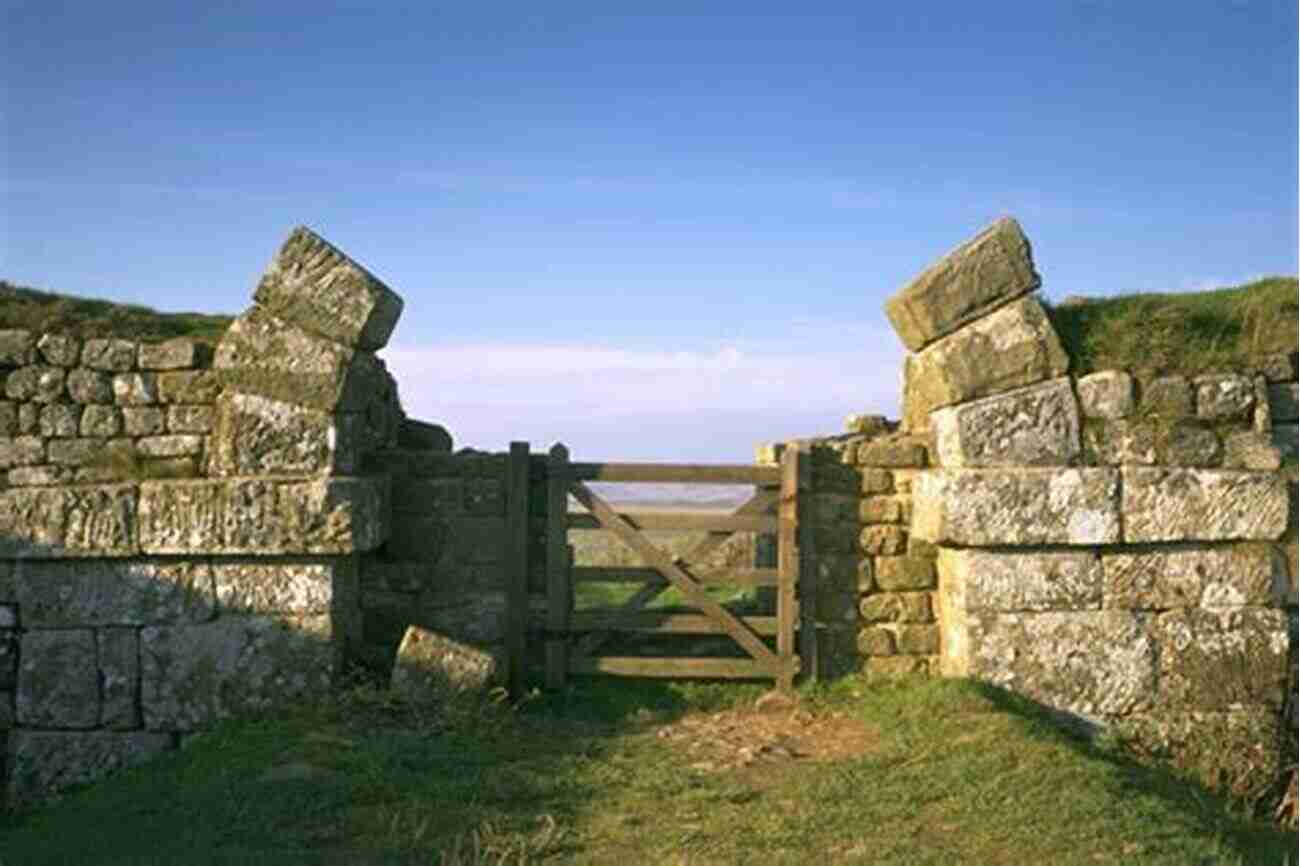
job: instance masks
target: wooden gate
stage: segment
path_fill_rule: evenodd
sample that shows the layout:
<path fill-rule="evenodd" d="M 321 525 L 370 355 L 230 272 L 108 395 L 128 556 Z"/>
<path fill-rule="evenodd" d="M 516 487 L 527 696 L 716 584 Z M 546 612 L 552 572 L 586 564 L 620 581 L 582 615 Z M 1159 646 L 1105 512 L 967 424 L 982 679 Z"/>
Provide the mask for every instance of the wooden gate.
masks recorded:
<path fill-rule="evenodd" d="M 570 675 L 771 679 L 779 689 L 791 689 L 796 672 L 815 674 L 817 650 L 812 603 L 799 600 L 815 598 L 812 534 L 799 521 L 799 492 L 810 487 L 811 463 L 807 450 L 786 448 L 779 466 L 569 462 L 568 448 L 558 443 L 544 460 L 530 456 L 527 443 L 512 443 L 507 485 L 510 587 L 507 622 L 507 650 L 510 690 L 521 694 L 529 672 L 543 675 L 547 688 L 561 688 Z M 754 484 L 756 494 L 730 514 L 619 512 L 588 486 L 590 481 L 647 483 Z M 725 635 L 744 651 L 745 657 L 691 657 L 600 654 L 612 637 L 628 633 L 659 635 Z M 705 568 L 700 564 L 738 532 L 776 534 L 776 567 Z M 608 531 L 640 558 L 639 566 L 574 566 L 568 532 L 576 529 Z M 705 586 L 721 585 L 775 588 L 775 615 L 747 615 L 730 610 L 710 595 Z M 575 583 L 640 582 L 640 588 L 619 606 L 590 610 L 575 609 Z M 686 554 L 674 557 L 644 534 L 654 530 L 704 531 L 708 534 Z M 687 610 L 656 610 L 647 606 L 671 587 L 684 598 Z M 531 526 L 544 532 L 544 545 L 530 544 Z M 529 517 L 539 511 L 538 499 L 544 499 L 544 525 Z M 569 512 L 570 495 L 588 512 Z M 534 508 L 528 508 L 530 481 L 533 489 Z"/>

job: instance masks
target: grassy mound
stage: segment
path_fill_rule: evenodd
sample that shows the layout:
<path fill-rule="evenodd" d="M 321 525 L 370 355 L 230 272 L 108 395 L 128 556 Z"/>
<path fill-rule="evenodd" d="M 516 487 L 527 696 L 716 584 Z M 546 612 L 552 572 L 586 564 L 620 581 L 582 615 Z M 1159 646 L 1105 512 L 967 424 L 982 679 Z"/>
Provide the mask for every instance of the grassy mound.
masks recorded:
<path fill-rule="evenodd" d="M 1298 283 L 1295 277 L 1272 277 L 1239 286 L 1205 292 L 1176 294 L 1130 294 L 1069 304 L 1048 305 L 1048 314 L 1072 362 L 1071 372 L 1076 376 L 1103 370 L 1121 369 L 1148 375 L 1192 375 L 1208 372 L 1249 371 L 1259 369 L 1265 356 L 1295 353 L 1298 345 L 1297 310 Z"/>
<path fill-rule="evenodd" d="M 233 318 L 227 316 L 192 313 L 163 313 L 148 307 L 46 292 L 0 280 L 0 329 L 27 329 L 32 331 L 67 334 L 83 338 L 112 337 L 149 341 L 181 337 L 189 337 L 213 344 L 219 341 Z"/>

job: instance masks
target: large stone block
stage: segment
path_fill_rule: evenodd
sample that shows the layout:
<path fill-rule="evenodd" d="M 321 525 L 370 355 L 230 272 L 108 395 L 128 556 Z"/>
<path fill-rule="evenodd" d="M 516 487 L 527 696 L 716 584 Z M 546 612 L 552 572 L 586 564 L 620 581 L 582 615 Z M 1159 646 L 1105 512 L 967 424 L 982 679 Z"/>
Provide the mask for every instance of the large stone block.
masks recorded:
<path fill-rule="evenodd" d="M 1276 473 L 1203 469 L 1174 469 L 1127 466 L 1122 468 L 1123 486 L 1124 535 L 1126 541 L 1139 542 L 1161 541 L 1270 540 L 1279 538 L 1287 527 L 1288 504 L 1286 482 Z"/>
<path fill-rule="evenodd" d="M 1055 380 L 932 412 L 929 420 L 940 464 L 946 467 L 977 467 L 1067 465 L 1076 460 L 1080 452 L 1079 419 L 1078 405 L 1067 376 Z"/>
<path fill-rule="evenodd" d="M 21 637 L 20 664 L 16 700 L 17 718 L 21 725 L 42 728 L 87 729 L 98 726 L 100 707 L 99 680 L 95 634 L 92 629 L 29 630 Z"/>
<path fill-rule="evenodd" d="M 310 333 L 255 306 L 233 322 L 217 348 L 213 368 L 220 380 L 228 390 L 257 395 L 324 411 L 367 411 L 371 404 L 391 402 L 391 380 L 381 362 L 372 355 Z"/>
<path fill-rule="evenodd" d="M 212 572 L 208 564 L 146 560 L 87 560 L 19 561 L 16 568 L 16 588 L 25 623 L 29 628 L 64 628 L 76 626 L 117 626 L 207 621 L 215 615 L 215 597 Z"/>
<path fill-rule="evenodd" d="M 141 550 L 153 554 L 223 553 L 234 554 L 334 554 L 375 549 L 387 538 L 389 523 L 388 484 L 385 478 L 338 477 L 304 481 L 249 479 L 144 482 L 141 486 L 139 513 Z"/>
<path fill-rule="evenodd" d="M 403 309 L 402 299 L 374 276 L 335 247 L 308 229 L 300 226 L 294 229 L 266 270 L 255 291 L 255 301 L 288 321 L 294 322 L 307 330 L 352 347 L 373 351 L 384 347 Z"/>
<path fill-rule="evenodd" d="M 342 646 L 336 641 L 330 614 L 304 617 L 225 616 L 203 625 L 145 627 L 141 632 L 142 703 L 145 727 L 152 730 L 186 731 L 204 727 L 227 717 L 263 712 L 276 705 L 321 694 L 329 687 L 341 664 Z"/>
<path fill-rule="evenodd" d="M 899 337 L 908 349 L 915 351 L 981 317 L 1015 298 L 1037 289 L 1042 282 L 1034 267 L 1029 243 L 1015 219 L 1003 218 L 941 259 L 886 302 L 885 311 Z"/>
<path fill-rule="evenodd" d="M 972 615 L 968 621 L 968 654 L 961 674 L 976 677 L 1028 697 L 1054 709 L 1094 721 L 1149 708 L 1156 688 L 1157 649 L 1140 615 L 1122 611 L 1087 611 Z M 963 665 L 945 657 L 945 671 L 950 673 Z"/>
<path fill-rule="evenodd" d="M 1083 415 L 1088 418 L 1118 419 L 1127 415 L 1133 410 L 1134 394 L 1132 377 L 1125 371 L 1103 371 L 1080 377 L 1077 382 L 1079 399 Z"/>
<path fill-rule="evenodd" d="M 217 600 L 222 613 L 273 613 L 318 614 L 329 612 L 337 601 L 357 593 L 357 564 L 350 558 L 339 558 L 323 562 L 257 563 L 214 563 L 213 568 Z"/>
<path fill-rule="evenodd" d="M 1059 376 L 1067 371 L 1069 360 L 1040 303 L 1032 297 L 1027 297 L 999 309 L 990 315 L 906 358 L 904 366 L 904 425 L 911 430 L 922 429 L 924 419 L 932 410 L 999 393 Z"/>
<path fill-rule="evenodd" d="M 0 493 L 0 556 L 35 558 L 78 557 L 113 557 L 134 555 L 139 551 L 136 522 L 137 488 L 133 485 L 86 485 L 71 487 L 43 487 L 11 488 Z"/>
<path fill-rule="evenodd" d="M 138 364 L 141 370 L 172 370 L 185 369 L 198 366 L 202 359 L 202 352 L 200 344 L 189 338 L 176 338 L 158 343 L 141 343 L 138 350 Z"/>
<path fill-rule="evenodd" d="M 5 380 L 5 392 L 9 399 L 17 401 L 30 401 L 36 403 L 52 403 L 64 396 L 66 372 L 63 368 L 42 366 L 27 366 L 14 371 Z"/>
<path fill-rule="evenodd" d="M 134 628 L 104 628 L 96 631 L 99 675 L 101 687 L 100 726 L 113 729 L 134 729 L 140 727 L 141 721 L 139 702 L 139 630 Z"/>
<path fill-rule="evenodd" d="M 352 428 L 350 424 L 341 428 L 333 414 L 252 394 L 228 392 L 217 399 L 211 473 L 216 476 L 349 474 L 357 470 L 356 443 L 343 441 Z"/>
<path fill-rule="evenodd" d="M 1108 608 L 1143 609 L 1164 609 L 1184 607 L 1224 608 L 1246 605 L 1267 605 L 1281 602 L 1285 592 L 1286 566 L 1271 546 L 1247 543 L 1216 547 L 1195 547 L 1171 550 L 1144 550 L 1140 552 L 1104 554 L 1102 560 L 1105 577 L 1104 606 Z"/>
<path fill-rule="evenodd" d="M 1288 637 L 1287 616 L 1282 610 L 1246 607 L 1215 611 L 1192 608 L 1176 610 L 1160 615 L 1156 620 L 1153 634 L 1159 645 L 1159 699 L 1163 704 L 1195 709 L 1226 710 L 1238 705 L 1270 704 L 1280 707 L 1286 693 Z"/>
<path fill-rule="evenodd" d="M 423 699 L 444 697 L 459 692 L 483 688 L 500 679 L 504 666 L 504 653 L 499 646 L 494 651 L 461 642 L 420 626 L 410 626 L 406 630 L 396 655 L 391 677 L 391 688 L 397 693 L 410 698 Z"/>
<path fill-rule="evenodd" d="M 8 793 L 12 804 L 32 804 L 63 789 L 97 780 L 117 770 L 143 763 L 172 748 L 174 739 L 170 733 L 130 732 L 61 732 L 20 730 L 10 733 L 8 755 L 10 772 Z"/>
<path fill-rule="evenodd" d="M 972 549 L 941 548 L 937 562 L 945 604 L 951 604 L 956 613 L 1009 613 L 1027 611 L 1100 609 L 1102 602 L 1102 564 L 1097 554 L 1090 552 L 1003 552 Z"/>
<path fill-rule="evenodd" d="M 1120 531 L 1119 498 L 1119 473 L 1113 469 L 952 469 L 922 473 L 914 481 L 912 534 L 932 543 L 968 546 L 1030 545 L 1045 544 L 1091 545 L 1118 542 Z"/>

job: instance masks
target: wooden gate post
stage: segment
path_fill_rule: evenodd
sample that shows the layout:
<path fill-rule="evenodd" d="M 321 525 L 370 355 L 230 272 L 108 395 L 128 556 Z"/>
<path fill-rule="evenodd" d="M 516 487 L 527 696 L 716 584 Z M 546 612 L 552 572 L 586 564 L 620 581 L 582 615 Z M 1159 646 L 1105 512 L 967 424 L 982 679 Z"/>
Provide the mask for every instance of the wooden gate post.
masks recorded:
<path fill-rule="evenodd" d="M 798 592 L 800 617 L 799 640 L 801 670 L 805 678 L 816 682 L 819 672 L 819 658 L 817 624 L 817 602 L 818 582 L 815 541 L 815 523 L 813 511 L 813 464 L 811 443 L 799 442 L 797 448 L 797 495 L 798 527 L 796 544 L 798 553 Z"/>
<path fill-rule="evenodd" d="M 570 477 L 568 448 L 558 443 L 550 450 L 547 466 L 547 535 L 546 539 L 547 609 L 546 625 L 549 632 L 545 647 L 546 685 L 549 690 L 563 688 L 566 682 L 568 667 L 566 635 L 569 627 L 573 600 L 571 588 L 570 551 L 567 542 L 568 490 Z"/>
<path fill-rule="evenodd" d="M 777 619 L 777 650 L 782 668 L 777 679 L 777 688 L 786 692 L 792 689 L 795 670 L 794 640 L 796 624 L 798 620 L 798 603 L 796 597 L 796 587 L 799 577 L 799 560 L 797 551 L 799 454 L 795 449 L 785 448 L 780 458 L 781 480 L 778 510 L 777 560 L 778 578 L 776 613 Z"/>
<path fill-rule="evenodd" d="M 510 695 L 516 700 L 524 695 L 526 682 L 526 633 L 528 613 L 528 542 L 529 444 L 525 442 L 511 442 L 506 477 L 506 552 L 507 608 L 506 623 L 507 687 Z"/>

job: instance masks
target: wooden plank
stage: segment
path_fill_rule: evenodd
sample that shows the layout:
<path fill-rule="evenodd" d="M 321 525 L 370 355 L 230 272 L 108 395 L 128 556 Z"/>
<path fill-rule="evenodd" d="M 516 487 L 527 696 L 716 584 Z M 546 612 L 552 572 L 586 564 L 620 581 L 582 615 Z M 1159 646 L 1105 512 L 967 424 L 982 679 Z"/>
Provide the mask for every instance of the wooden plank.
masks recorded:
<path fill-rule="evenodd" d="M 522 697 L 525 691 L 526 633 L 528 618 L 528 508 L 529 446 L 527 442 L 511 442 L 506 477 L 506 506 L 507 532 L 505 556 L 507 585 L 506 647 L 507 655 L 507 682 L 509 693 L 516 698 Z"/>
<path fill-rule="evenodd" d="M 797 522 L 799 451 L 786 447 L 781 456 L 781 479 L 777 549 L 778 568 L 777 617 L 778 622 L 777 652 L 786 672 L 777 683 L 779 690 L 790 691 L 793 687 L 794 632 L 797 614 L 796 587 L 798 580 Z"/>
<path fill-rule="evenodd" d="M 814 524 L 811 512 L 813 505 L 812 463 L 811 444 L 803 441 L 798 447 L 796 511 L 798 522 L 796 537 L 798 553 L 797 590 L 799 609 L 799 639 L 800 669 L 809 680 L 817 681 L 819 666 L 816 606 L 817 590 L 817 577 Z"/>
<path fill-rule="evenodd" d="M 611 506 L 580 482 L 571 484 L 571 492 L 586 507 L 601 520 L 603 524 L 641 556 L 646 563 L 656 568 L 680 590 L 690 604 L 712 618 L 756 660 L 767 665 L 771 676 L 778 675 L 779 660 L 767 646 L 730 612 L 709 596 L 685 570 L 618 516 Z"/>
<path fill-rule="evenodd" d="M 742 531 L 757 532 L 772 532 L 777 530 L 777 520 L 774 516 L 695 513 L 689 512 L 622 512 L 618 515 L 635 528 L 642 531 L 671 530 L 725 532 L 729 534 Z M 567 518 L 567 524 L 570 529 L 582 529 L 587 530 L 604 528 L 592 514 L 570 513 Z"/>
<path fill-rule="evenodd" d="M 587 675 L 608 675 L 667 678 L 769 679 L 773 675 L 767 665 L 750 659 L 690 658 L 658 657 L 599 657 L 577 656 L 570 659 L 569 673 Z"/>
<path fill-rule="evenodd" d="M 567 629 L 572 632 L 595 631 L 668 633 L 677 634 L 725 634 L 726 630 L 708 616 L 692 613 L 645 611 L 629 612 L 618 609 L 610 610 L 576 611 L 571 615 Z M 777 635 L 777 619 L 771 616 L 746 616 L 741 619 L 751 630 L 760 635 L 768 636 Z"/>
<path fill-rule="evenodd" d="M 574 583 L 642 582 L 663 590 L 672 584 L 656 569 L 644 567 L 594 566 L 576 566 L 573 570 Z M 713 571 L 698 572 L 692 569 L 691 574 L 699 583 L 751 586 L 778 586 L 778 569 L 746 569 L 720 568 Z"/>
<path fill-rule="evenodd" d="M 566 521 L 568 516 L 569 452 L 563 444 L 558 443 L 551 448 L 548 459 L 547 492 L 547 530 L 546 534 L 547 606 L 546 626 L 554 635 L 561 635 L 568 630 L 573 603 L 571 576 L 570 550 L 567 541 Z M 545 681 L 548 689 L 564 688 L 567 672 L 566 643 L 562 635 L 547 639 L 545 651 L 546 669 Z"/>
<path fill-rule="evenodd" d="M 675 464 L 653 463 L 571 463 L 574 480 L 579 481 L 721 484 L 779 484 L 779 470 L 775 467 L 740 464 Z"/>

